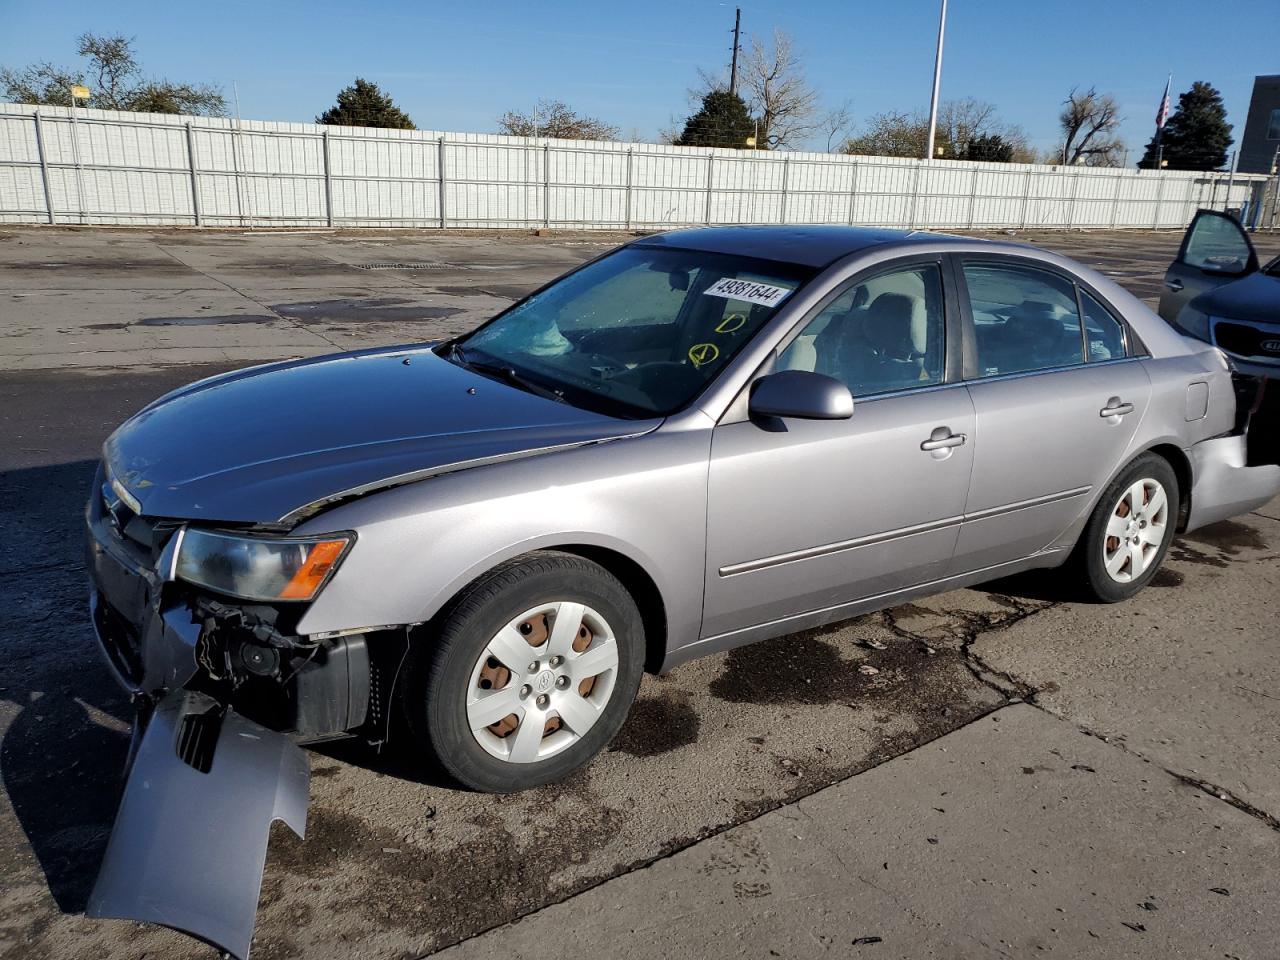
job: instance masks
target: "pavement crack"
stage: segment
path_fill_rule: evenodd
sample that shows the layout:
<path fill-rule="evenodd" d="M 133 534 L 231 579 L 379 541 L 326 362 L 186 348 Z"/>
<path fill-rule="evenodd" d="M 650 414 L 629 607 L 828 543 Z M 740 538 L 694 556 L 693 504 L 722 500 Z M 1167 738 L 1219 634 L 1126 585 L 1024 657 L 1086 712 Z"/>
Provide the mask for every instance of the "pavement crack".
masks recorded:
<path fill-rule="evenodd" d="M 1057 719 L 1070 723 L 1081 733 L 1115 748 L 1134 758 L 1158 768 L 1174 779 L 1233 807 L 1260 821 L 1280 833 L 1280 818 L 1246 801 L 1225 788 L 1206 780 L 1163 766 L 1127 744 L 1122 738 L 1101 733 L 1087 726 L 1055 712 L 1032 700 L 1030 705 Z"/>
<path fill-rule="evenodd" d="M 1189 776 L 1167 768 L 1162 768 L 1171 776 L 1185 784 L 1200 790 L 1264 823 L 1272 829 L 1280 832 L 1280 819 L 1246 801 L 1227 790 L 1209 781 Z"/>
<path fill-rule="evenodd" d="M 265 303 L 239 289 L 230 283 L 187 262 L 165 246 L 157 244 L 157 249 L 181 265 L 222 286 L 254 304 L 301 333 L 312 336 L 341 351 L 348 350 L 347 346 L 326 336 L 322 332 L 307 327 L 295 320 L 280 313 Z"/>
<path fill-rule="evenodd" d="M 1035 686 L 1010 673 L 991 666 L 974 649 L 975 642 L 985 634 L 1004 630 L 1058 605 L 1050 601 L 1032 601 L 997 593 L 987 593 L 989 598 L 1006 608 L 1007 612 L 981 612 L 962 610 L 947 610 L 944 615 L 958 622 L 959 626 L 951 630 L 952 636 L 961 641 L 960 651 L 963 664 L 976 681 L 994 692 L 1008 703 L 1017 700 L 1032 702 L 1039 691 Z M 882 624 L 896 636 L 928 646 L 932 639 L 902 626 L 895 610 L 890 608 L 881 612 Z"/>

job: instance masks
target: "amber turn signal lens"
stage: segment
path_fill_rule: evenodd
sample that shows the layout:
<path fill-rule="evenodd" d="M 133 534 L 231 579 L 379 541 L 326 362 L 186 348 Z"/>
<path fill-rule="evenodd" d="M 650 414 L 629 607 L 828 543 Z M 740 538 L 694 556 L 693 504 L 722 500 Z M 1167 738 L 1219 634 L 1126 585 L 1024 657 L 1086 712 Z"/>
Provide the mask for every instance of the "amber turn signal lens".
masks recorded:
<path fill-rule="evenodd" d="M 309 599 L 316 593 L 342 554 L 347 544 L 347 540 L 330 540 L 311 544 L 306 559 L 279 595 L 279 599 Z"/>

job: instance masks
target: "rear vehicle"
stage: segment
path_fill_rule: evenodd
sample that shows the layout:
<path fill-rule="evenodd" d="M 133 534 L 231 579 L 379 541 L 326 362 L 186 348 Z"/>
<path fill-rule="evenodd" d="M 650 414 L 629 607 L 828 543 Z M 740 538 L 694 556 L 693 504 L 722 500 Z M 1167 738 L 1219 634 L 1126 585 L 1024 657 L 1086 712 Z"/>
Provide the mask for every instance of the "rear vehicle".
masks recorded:
<path fill-rule="evenodd" d="M 508 792 L 550 782 L 585 764 L 619 730 L 645 671 L 1031 568 L 1060 567 L 1089 598 L 1120 602 L 1151 582 L 1175 534 L 1254 508 L 1280 491 L 1280 467 L 1246 459 L 1251 407 L 1236 404 L 1242 381 L 1215 346 L 1182 336 L 1114 283 L 1061 257 L 1029 247 L 916 233 L 825 227 L 691 229 L 638 240 L 555 281 L 468 335 L 449 341 L 277 364 L 203 381 L 156 401 L 111 435 L 88 511 L 95 625 L 109 658 L 141 707 L 140 747 L 92 906 L 95 913 L 165 921 L 246 951 L 253 915 L 232 892 L 256 886 L 272 817 L 296 822 L 305 806 L 305 761 L 290 741 L 358 735 L 378 744 L 396 737 L 473 789 Z M 238 832 L 209 834 L 207 846 L 241 844 L 241 857 L 222 857 L 218 907 L 189 881 L 205 868 L 184 858 L 194 833 L 236 807 Z M 182 783 L 180 809 L 143 784 Z M 171 850 L 179 863 L 158 874 L 144 851 Z"/>
<path fill-rule="evenodd" d="M 1251 462 L 1274 462 L 1280 455 L 1280 387 L 1273 382 L 1280 374 L 1280 257 L 1261 266 L 1250 236 L 1233 216 L 1224 212 L 1200 210 L 1184 235 L 1178 255 L 1166 272 L 1159 308 L 1160 315 L 1184 335 L 1215 345 L 1224 352 L 1239 375 L 1240 407 L 1250 412 L 1254 425 L 1249 442 Z"/>

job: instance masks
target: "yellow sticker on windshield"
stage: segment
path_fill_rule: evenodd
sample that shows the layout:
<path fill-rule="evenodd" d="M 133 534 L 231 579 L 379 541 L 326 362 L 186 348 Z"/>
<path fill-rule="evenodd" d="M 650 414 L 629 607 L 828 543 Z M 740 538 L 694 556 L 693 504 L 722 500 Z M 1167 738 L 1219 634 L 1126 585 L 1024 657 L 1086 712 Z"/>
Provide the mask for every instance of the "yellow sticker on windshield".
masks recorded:
<path fill-rule="evenodd" d="M 696 370 L 705 364 L 712 362 L 717 359 L 720 353 L 719 349 L 715 344 L 709 343 L 695 344 L 690 348 L 687 355 Z"/>
<path fill-rule="evenodd" d="M 723 334 L 738 332 L 746 323 L 747 319 L 746 314 L 736 313 L 732 313 L 725 317 L 715 328 L 715 332 Z"/>

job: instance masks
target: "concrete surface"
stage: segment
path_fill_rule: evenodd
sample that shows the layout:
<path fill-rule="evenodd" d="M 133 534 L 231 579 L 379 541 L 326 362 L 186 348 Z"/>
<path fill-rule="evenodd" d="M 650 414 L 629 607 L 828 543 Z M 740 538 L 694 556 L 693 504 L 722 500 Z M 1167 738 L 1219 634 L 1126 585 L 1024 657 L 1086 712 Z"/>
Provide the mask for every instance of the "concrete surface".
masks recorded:
<path fill-rule="evenodd" d="M 1101 608 L 1064 604 L 1041 614 L 1032 631 L 1022 624 L 975 640 L 972 653 L 995 671 L 1009 674 L 1040 691 L 1035 703 L 1180 776 L 1207 783 L 1215 791 L 1280 817 L 1280 521 L 1259 514 L 1196 531 L 1176 542 L 1151 591 L 1136 602 Z"/>
<path fill-rule="evenodd" d="M 259 958 L 418 957 L 490 931 L 494 954 L 528 946 L 522 928 L 502 926 L 562 900 L 577 927 L 604 923 L 589 897 L 674 862 L 671 855 L 834 784 L 890 775 L 920 747 L 1022 697 L 1064 719 L 1052 723 L 1110 738 L 1079 741 L 1115 755 L 1109 796 L 1129 796 L 1130 830 L 1101 831 L 1127 880 L 1169 871 L 1142 851 L 1216 823 L 1233 858 L 1280 814 L 1274 652 L 1280 524 L 1280 500 L 1258 513 L 1181 540 L 1158 587 L 1117 608 L 1066 602 L 1048 578 L 1012 580 L 943 595 L 825 630 L 802 634 L 689 664 L 666 678 L 646 678 L 631 719 L 609 753 L 570 782 L 506 799 L 457 792 L 401 754 L 378 756 L 349 743 L 312 751 L 314 799 L 307 842 L 278 833 L 271 844 L 254 953 Z M 283 356 L 432 337 L 462 328 L 620 238 L 397 234 L 257 235 L 40 229 L 0 234 L 0 541 L 0 956 L 31 958 L 210 958 L 213 951 L 159 928 L 87 920 L 80 916 L 113 816 L 130 710 L 99 664 L 83 609 L 80 514 L 101 441 L 128 414 L 167 389 L 228 367 Z M 1178 239 L 1174 234 L 1030 236 L 1096 264 L 1150 298 Z M 949 892 L 980 849 L 960 844 L 975 823 L 953 835 L 956 862 L 894 924 L 947 957 L 964 919 Z M 910 767 L 896 792 L 868 791 L 831 826 L 859 842 L 891 844 L 924 767 Z M 988 824 L 1039 817 L 992 772 Z M 979 782 L 995 747 L 976 736 L 946 751 Z M 707 944 L 733 937 L 729 906 L 681 927 Z M 1165 929 L 1201 945 L 1200 915 L 1156 906 Z M 1069 850 L 1084 820 L 1042 820 L 1045 850 Z M 999 904 L 993 899 L 989 940 L 1045 934 L 1038 921 L 1021 930 Z M 1164 767 L 1199 800 L 1171 807 L 1140 783 L 1166 777 Z M 1035 863 L 1031 827 L 1014 838 L 994 837 L 1005 864 Z M 851 945 L 800 937 L 781 956 L 850 955 Z M 1257 934 L 1238 944 L 1240 958 L 1274 956 L 1273 941 Z M 880 905 L 880 894 L 825 860 L 822 869 Z M 447 263 L 401 270 L 361 270 L 356 262 Z M 1051 738 L 1033 731 L 1015 740 L 1030 756 Z M 981 874 L 1018 890 L 1025 875 Z M 1129 956 L 1123 937 L 1109 955 Z"/>
<path fill-rule="evenodd" d="M 876 769 L 788 805 L 653 865 L 437 955 L 442 960 L 473 960 L 501 956 L 525 960 L 679 957 L 825 957 L 969 960 L 1050 956 L 1073 958 L 1235 958 L 1272 956 L 1280 934 L 1280 879 L 1274 867 L 1280 855 L 1280 834 L 1243 813 L 1029 705 L 1011 706 Z"/>

